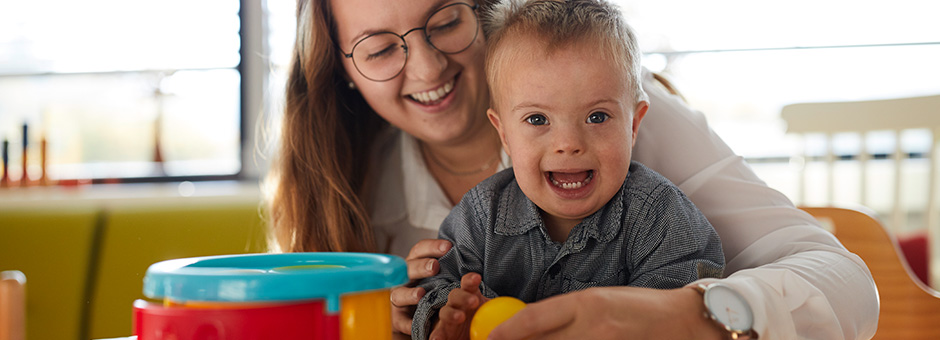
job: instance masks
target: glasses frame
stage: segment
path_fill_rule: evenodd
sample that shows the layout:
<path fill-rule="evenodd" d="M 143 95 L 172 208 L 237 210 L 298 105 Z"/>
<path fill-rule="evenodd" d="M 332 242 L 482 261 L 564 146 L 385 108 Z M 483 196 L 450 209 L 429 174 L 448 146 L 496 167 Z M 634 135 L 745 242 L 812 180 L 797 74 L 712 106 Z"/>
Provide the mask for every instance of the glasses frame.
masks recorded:
<path fill-rule="evenodd" d="M 384 31 L 372 33 L 356 42 L 348 54 L 336 43 L 337 48 L 345 58 L 352 59 L 354 66 L 360 74 L 367 79 L 377 82 L 384 82 L 395 78 L 402 73 L 408 61 L 409 51 L 408 45 L 404 37 L 415 31 L 424 31 L 424 40 L 433 48 L 437 51 L 444 54 L 455 54 L 460 53 L 468 49 L 478 37 L 480 24 L 476 11 L 480 6 L 476 3 L 471 4 L 464 2 L 456 2 L 441 7 L 430 14 L 423 25 L 407 30 L 404 34 L 400 34 L 389 31 Z M 401 41 L 401 47 L 404 51 L 405 55 L 405 60 L 400 69 L 393 75 L 386 79 L 374 79 L 368 76 L 360 70 L 353 55 L 357 46 L 364 41 L 372 37 L 381 34 L 391 34 L 397 36 Z M 473 13 L 473 17 L 475 22 L 474 35 L 466 47 L 454 52 L 446 52 L 441 50 L 431 42 L 431 39 L 427 32 L 427 27 L 430 22 L 430 19 L 440 12 L 447 8 L 461 5 L 469 7 Z"/>

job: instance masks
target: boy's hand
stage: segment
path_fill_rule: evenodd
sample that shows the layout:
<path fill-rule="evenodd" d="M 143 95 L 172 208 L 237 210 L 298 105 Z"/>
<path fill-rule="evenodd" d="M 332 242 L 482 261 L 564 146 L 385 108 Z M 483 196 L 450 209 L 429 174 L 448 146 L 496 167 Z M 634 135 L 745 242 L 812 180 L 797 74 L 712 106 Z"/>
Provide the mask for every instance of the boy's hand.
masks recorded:
<path fill-rule="evenodd" d="M 482 279 L 479 273 L 468 273 L 461 278 L 461 287 L 451 291 L 448 296 L 448 302 L 439 312 L 439 316 L 438 321 L 429 337 L 430 340 L 434 340 L 469 339 L 469 332 L 470 322 L 477 309 L 488 299 L 481 294 L 479 287 Z"/>
<path fill-rule="evenodd" d="M 414 286 L 418 280 L 436 275 L 441 270 L 437 259 L 445 254 L 452 247 L 451 243 L 445 240 L 431 239 L 424 239 L 413 246 L 406 260 L 410 282 L 405 286 L 393 288 L 391 292 L 392 318 L 392 325 L 394 330 L 405 334 L 411 334 L 412 318 L 416 305 L 426 292 L 423 288 Z"/>

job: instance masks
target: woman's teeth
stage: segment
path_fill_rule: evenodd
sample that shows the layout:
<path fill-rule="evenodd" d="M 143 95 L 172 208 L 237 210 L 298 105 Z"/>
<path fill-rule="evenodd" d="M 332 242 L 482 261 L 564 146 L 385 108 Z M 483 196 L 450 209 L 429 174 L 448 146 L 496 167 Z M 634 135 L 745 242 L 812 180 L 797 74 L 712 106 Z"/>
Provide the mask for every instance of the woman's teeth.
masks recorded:
<path fill-rule="evenodd" d="M 428 104 L 436 101 L 450 93 L 453 89 L 455 81 L 456 80 L 452 79 L 447 83 L 442 86 L 436 89 L 424 92 L 416 93 L 409 95 L 412 99 L 419 102 L 423 104 Z"/>
<path fill-rule="evenodd" d="M 588 184 L 592 180 L 593 176 L 593 171 L 588 171 L 587 177 L 581 181 L 573 182 L 561 182 L 555 179 L 553 174 L 550 178 L 553 185 L 560 188 L 568 190 L 578 189 Z"/>

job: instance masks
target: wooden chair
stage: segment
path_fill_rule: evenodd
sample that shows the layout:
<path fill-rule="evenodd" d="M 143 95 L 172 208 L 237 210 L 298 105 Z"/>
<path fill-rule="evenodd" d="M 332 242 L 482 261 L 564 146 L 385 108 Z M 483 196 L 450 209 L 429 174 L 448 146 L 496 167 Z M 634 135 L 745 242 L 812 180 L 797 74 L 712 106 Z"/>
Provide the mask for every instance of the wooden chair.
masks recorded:
<path fill-rule="evenodd" d="M 26 279 L 24 274 L 19 271 L 12 270 L 0 272 L 0 340 L 25 340 L 25 289 Z"/>
<path fill-rule="evenodd" d="M 802 207 L 825 225 L 832 227 L 834 234 L 847 249 L 860 256 L 868 266 L 877 285 L 880 298 L 880 308 L 878 328 L 874 339 L 940 339 L 940 294 L 925 286 L 916 278 L 901 254 L 897 242 L 877 219 L 868 213 L 858 210 L 828 207 Z"/>
<path fill-rule="evenodd" d="M 813 134 L 825 134 L 828 143 L 825 158 L 827 164 L 826 201 L 832 203 L 839 188 L 835 188 L 834 165 L 837 157 L 832 147 L 833 135 L 841 133 L 856 133 L 862 136 L 862 148 L 857 156 L 859 162 L 860 181 L 856 184 L 860 190 L 858 204 L 871 207 L 869 191 L 868 163 L 872 158 L 867 149 L 864 137 L 874 131 L 894 131 L 893 180 L 878 182 L 893 187 L 893 200 L 885 214 L 888 224 L 895 233 L 907 224 L 907 209 L 923 213 L 923 229 L 930 230 L 938 226 L 938 207 L 940 168 L 936 164 L 940 154 L 940 95 L 931 96 L 863 101 L 813 103 L 798 103 L 785 106 L 781 112 L 781 117 L 787 124 L 787 133 L 800 135 Z M 928 128 L 932 134 L 932 148 L 925 156 L 927 161 L 926 204 L 907 207 L 903 199 L 904 176 L 902 172 L 905 156 L 900 137 L 903 130 Z M 798 174 L 799 182 L 795 201 L 803 205 L 806 200 L 805 166 Z M 936 240 L 940 235 L 929 235 Z"/>
<path fill-rule="evenodd" d="M 858 204 L 876 210 L 888 228 L 898 239 L 905 254 L 921 280 L 936 289 L 940 289 L 940 264 L 931 265 L 931 252 L 935 258 L 940 255 L 920 245 L 940 242 L 940 147 L 940 95 L 876 100 L 790 104 L 782 108 L 781 117 L 787 124 L 787 133 L 805 137 L 811 134 L 825 136 L 827 146 L 824 157 L 826 177 L 821 187 L 818 177 L 812 184 L 806 179 L 812 172 L 809 166 L 801 166 L 796 174 L 798 182 L 794 199 L 800 205 Z M 911 157 L 902 146 L 902 133 L 912 129 L 928 129 L 932 137 L 931 147 L 923 155 L 923 160 L 909 162 Z M 887 154 L 871 154 L 866 137 L 878 131 L 892 131 L 894 149 Z M 860 149 L 854 155 L 836 155 L 833 146 L 836 134 L 857 134 L 861 139 Z M 858 170 L 858 181 L 854 183 L 836 182 L 837 175 L 851 174 Z M 814 158 L 805 149 L 802 154 L 793 155 L 797 165 Z M 807 191 L 825 188 L 825 198 L 821 200 Z M 851 192 L 858 189 L 858 197 L 836 197 L 836 193 Z M 925 164 L 926 179 L 922 179 L 919 174 L 912 176 Z M 840 162 L 843 157 L 855 160 L 851 162 Z M 890 160 L 874 160 L 878 158 L 890 156 Z M 813 203 L 808 203 L 809 196 L 813 196 Z M 836 167 L 842 167 L 843 171 L 836 171 Z"/>

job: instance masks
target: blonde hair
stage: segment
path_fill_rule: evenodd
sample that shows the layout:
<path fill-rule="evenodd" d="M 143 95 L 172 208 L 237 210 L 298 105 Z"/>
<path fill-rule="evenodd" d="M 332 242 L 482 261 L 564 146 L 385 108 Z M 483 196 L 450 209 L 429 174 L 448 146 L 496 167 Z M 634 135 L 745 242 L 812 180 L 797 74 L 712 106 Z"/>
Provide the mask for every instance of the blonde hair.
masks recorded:
<path fill-rule="evenodd" d="M 500 66 L 513 56 L 511 38 L 533 38 L 549 53 L 582 41 L 597 43 L 597 52 L 623 67 L 623 71 L 628 76 L 629 87 L 634 93 L 635 100 L 640 101 L 647 100 L 642 85 L 639 47 L 632 29 L 627 25 L 618 8 L 604 0 L 545 0 L 541 1 L 521 0 L 504 0 L 492 6 L 483 16 L 483 28 L 488 40 L 486 59 L 486 75 L 488 83 L 493 87 L 501 77 Z"/>

